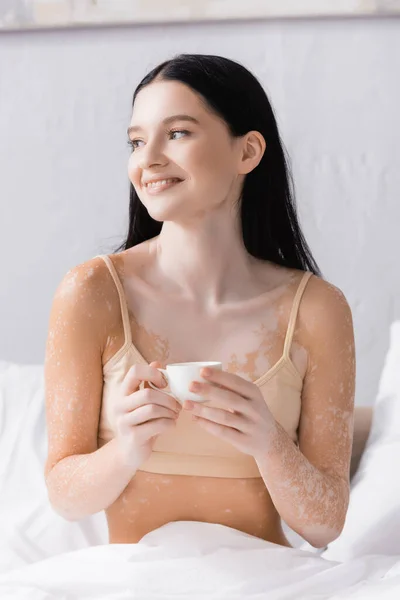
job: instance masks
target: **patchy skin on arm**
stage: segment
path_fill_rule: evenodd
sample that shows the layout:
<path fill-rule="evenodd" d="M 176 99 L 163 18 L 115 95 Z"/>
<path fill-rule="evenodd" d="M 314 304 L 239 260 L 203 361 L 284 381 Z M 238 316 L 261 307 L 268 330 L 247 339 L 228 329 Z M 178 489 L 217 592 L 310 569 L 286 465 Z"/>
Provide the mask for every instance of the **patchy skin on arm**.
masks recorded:
<path fill-rule="evenodd" d="M 254 535 L 269 537 L 275 513 L 269 493 L 278 511 L 291 527 L 312 543 L 321 544 L 337 535 L 347 508 L 348 476 L 352 429 L 352 373 L 344 365 L 354 354 L 351 314 L 344 328 L 347 304 L 337 289 L 315 278 L 309 282 L 301 304 L 294 347 L 308 350 L 309 361 L 302 397 L 302 411 L 299 432 L 300 451 L 278 424 L 269 444 L 266 464 L 261 467 L 264 480 L 234 480 L 156 475 L 138 471 L 134 479 L 125 472 L 119 471 L 114 439 L 97 449 L 97 432 L 102 391 L 102 365 L 118 351 L 123 344 L 119 298 L 109 272 L 101 259 L 95 259 L 70 271 L 56 293 L 50 321 L 45 364 L 46 399 L 49 439 L 49 450 L 46 473 L 50 496 L 61 513 L 68 518 L 79 518 L 111 506 L 115 539 L 135 540 L 151 529 L 179 516 L 179 499 L 184 501 L 182 507 L 190 506 L 190 492 L 199 508 L 194 517 L 247 530 Z M 276 331 L 279 315 L 279 307 L 257 327 L 251 318 L 236 332 L 228 320 L 226 330 L 232 332 L 232 338 L 222 335 L 227 344 L 215 347 L 229 370 L 254 381 L 280 358 L 285 330 Z M 168 310 L 165 329 L 149 318 L 130 320 L 135 342 L 149 359 L 156 359 L 163 363 L 202 359 L 210 344 L 210 331 L 203 326 L 181 341 L 172 327 L 175 321 Z M 194 338 L 199 358 L 190 354 Z M 161 514 L 157 522 L 153 505 Z M 232 354 L 232 348 L 242 348 L 240 353 Z M 247 511 L 251 503 L 256 517 Z M 149 306 L 147 302 L 141 305 L 146 312 Z M 171 492 L 174 501 L 169 500 L 167 489 Z M 151 510 L 145 514 L 149 502 Z"/>
<path fill-rule="evenodd" d="M 104 341 L 109 339 L 107 333 L 113 326 L 105 300 L 115 296 L 110 284 L 110 278 L 101 259 L 94 259 L 73 269 L 66 274 L 55 294 L 50 316 L 45 361 L 45 380 L 46 414 L 48 437 L 48 453 L 45 469 L 45 476 L 50 500 L 56 510 L 67 519 L 79 518 L 102 510 L 116 499 L 130 480 L 128 469 L 120 467 L 116 444 L 114 440 L 98 450 L 97 436 L 103 384 L 102 357 Z"/>
<path fill-rule="evenodd" d="M 306 289 L 300 308 L 298 323 L 299 341 L 308 348 L 309 362 L 302 393 L 302 407 L 298 435 L 299 448 L 292 442 L 280 425 L 276 423 L 269 440 L 265 457 L 259 467 L 278 512 L 288 525 L 315 546 L 323 546 L 338 537 L 343 527 L 349 500 L 349 475 L 353 430 L 355 379 L 355 345 L 351 310 L 342 292 L 334 286 L 313 276 Z"/>

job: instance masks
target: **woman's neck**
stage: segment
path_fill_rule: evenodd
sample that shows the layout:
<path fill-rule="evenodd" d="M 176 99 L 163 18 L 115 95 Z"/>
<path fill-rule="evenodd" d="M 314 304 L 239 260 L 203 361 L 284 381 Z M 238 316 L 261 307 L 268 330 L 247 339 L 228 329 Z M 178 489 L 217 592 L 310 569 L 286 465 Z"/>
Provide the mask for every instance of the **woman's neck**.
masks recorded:
<path fill-rule="evenodd" d="M 181 294 L 205 307 L 211 308 L 222 303 L 248 296 L 248 287 L 255 287 L 254 270 L 255 259 L 249 255 L 243 243 L 241 231 L 236 219 L 225 212 L 217 217 L 214 212 L 209 218 L 203 218 L 191 223 L 180 224 L 173 222 L 165 222 L 159 236 L 155 238 L 152 245 L 155 252 L 157 277 L 167 285 L 171 284 L 171 291 L 177 291 Z"/>

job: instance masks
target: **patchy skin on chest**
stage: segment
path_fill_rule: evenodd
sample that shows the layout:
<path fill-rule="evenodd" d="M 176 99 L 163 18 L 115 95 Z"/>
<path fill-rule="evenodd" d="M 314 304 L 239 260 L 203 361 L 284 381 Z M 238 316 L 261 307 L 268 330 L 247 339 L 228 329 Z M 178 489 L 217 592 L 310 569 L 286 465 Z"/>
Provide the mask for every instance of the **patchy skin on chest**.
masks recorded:
<path fill-rule="evenodd" d="M 212 339 L 211 344 L 214 348 L 214 360 L 221 360 L 226 370 L 240 376 L 249 381 L 255 381 L 270 369 L 282 357 L 285 332 L 277 334 L 278 324 L 278 318 L 270 318 L 270 324 L 263 323 L 249 332 L 244 324 L 242 333 L 232 332 L 232 344 L 237 348 L 241 348 L 241 354 L 237 351 L 228 353 L 226 340 L 218 340 L 216 345 Z M 188 342 L 177 337 L 177 346 L 175 352 L 171 352 L 171 345 L 167 337 L 153 332 L 130 313 L 130 322 L 134 343 L 141 354 L 149 362 L 156 360 L 165 365 L 171 363 L 185 361 L 185 354 L 184 347 Z M 293 344 L 293 353 L 299 355 L 302 362 L 306 359 L 306 350 Z M 242 349 L 246 346 L 254 347 L 247 352 Z M 215 349 L 218 345 L 222 350 L 215 355 Z"/>
<path fill-rule="evenodd" d="M 111 315 L 120 307 L 111 301 L 102 286 L 88 304 L 86 290 L 101 267 L 95 266 L 85 270 L 84 276 L 80 276 L 76 269 L 67 274 L 55 298 L 62 307 L 50 324 L 45 358 L 47 416 L 51 446 L 51 462 L 68 453 L 71 457 L 56 484 L 56 491 L 72 503 L 78 498 L 81 503 L 93 501 L 90 490 L 96 491 L 96 484 L 106 465 L 91 460 L 94 455 L 80 456 L 81 448 L 92 444 L 100 407 L 93 399 L 101 394 L 101 385 L 95 364 L 86 359 L 88 333 L 103 305 Z M 320 464 L 334 464 L 346 468 L 351 448 L 353 419 L 352 400 L 353 373 L 355 368 L 354 348 L 348 333 L 351 321 L 349 317 L 343 321 L 343 328 L 334 329 L 330 336 L 338 362 L 326 365 L 322 350 L 327 340 L 320 340 L 321 356 L 317 353 L 310 358 L 302 408 L 302 429 L 303 451 L 313 460 L 312 448 L 317 448 Z M 316 475 L 313 465 L 305 461 L 299 469 L 295 446 L 279 445 L 278 435 L 271 447 L 271 456 L 279 452 L 282 458 L 284 478 L 280 469 L 271 485 L 283 500 L 290 504 L 295 519 L 304 523 L 317 532 L 328 524 L 334 529 L 336 523 L 330 520 L 334 503 L 344 503 L 343 497 L 333 498 L 323 478 Z M 275 313 L 275 322 L 262 323 L 256 328 L 246 328 L 253 334 L 246 338 L 240 354 L 235 343 L 235 351 L 226 351 L 225 362 L 229 370 L 251 380 L 256 379 L 279 359 L 283 348 L 282 334 L 277 341 L 272 335 L 277 329 L 278 316 L 284 314 L 280 306 Z M 132 320 L 132 326 L 135 339 L 148 357 L 166 364 L 172 358 L 171 345 L 166 337 L 152 332 L 151 328 Z M 150 488 L 157 496 L 175 488 L 176 482 L 174 477 L 157 476 Z M 198 489 L 199 497 L 210 495 L 216 487 L 203 481 Z M 104 331 L 104 339 L 107 345 L 116 345 L 119 338 L 115 331 Z M 141 505 L 146 506 L 151 499 L 147 492 L 139 495 Z M 313 336 L 313 327 L 319 320 L 317 314 L 306 324 Z M 235 482 L 237 492 L 241 485 L 245 489 L 252 483 L 244 480 Z M 266 491 L 251 490 L 263 503 Z M 76 303 L 84 303 L 84 316 L 76 312 Z M 234 509 L 227 501 L 224 506 L 224 512 Z M 124 504 L 128 504 L 131 497 L 127 495 Z M 76 348 L 83 349 L 77 356 Z M 336 296 L 342 301 L 340 293 Z"/>
<path fill-rule="evenodd" d="M 117 261 L 119 274 L 123 287 L 129 315 L 133 344 L 148 363 L 156 359 L 164 365 L 169 363 L 198 360 L 220 360 L 225 369 L 250 381 L 255 381 L 269 370 L 282 356 L 284 339 L 294 295 L 303 273 L 294 271 L 286 273 L 285 283 L 251 300 L 252 304 L 231 303 L 226 305 L 215 322 L 204 315 L 197 316 L 183 305 L 178 308 L 168 300 L 164 304 L 164 310 L 160 312 L 160 292 L 151 291 L 139 281 L 128 265 L 128 256 L 123 257 Z M 198 319 L 197 327 L 193 319 Z"/>
<path fill-rule="evenodd" d="M 227 364 L 227 370 L 242 377 L 251 381 L 257 380 L 263 372 L 265 372 L 272 367 L 270 358 L 273 347 L 271 340 L 271 334 L 276 331 L 278 325 L 277 321 L 269 327 L 262 323 L 259 328 L 254 331 L 254 335 L 256 342 L 258 339 L 258 347 L 253 351 L 245 353 L 244 359 L 240 360 L 236 352 L 232 354 Z M 263 365 L 260 369 L 260 363 Z"/>
<path fill-rule="evenodd" d="M 130 313 L 130 320 L 132 333 L 132 337 L 136 346 L 142 355 L 149 357 L 149 361 L 147 362 L 157 361 L 165 365 L 170 361 L 170 344 L 168 340 L 163 338 L 162 336 L 154 333 L 138 323 L 137 319 Z"/>

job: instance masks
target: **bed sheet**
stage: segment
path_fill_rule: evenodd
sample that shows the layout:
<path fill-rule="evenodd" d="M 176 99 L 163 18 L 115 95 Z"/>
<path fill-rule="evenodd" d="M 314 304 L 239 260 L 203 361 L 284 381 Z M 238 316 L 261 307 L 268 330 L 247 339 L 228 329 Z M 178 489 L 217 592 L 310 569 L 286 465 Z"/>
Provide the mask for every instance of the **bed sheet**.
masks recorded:
<path fill-rule="evenodd" d="M 302 548 L 284 548 L 221 525 L 182 521 L 170 523 L 148 534 L 138 544 L 108 545 L 105 516 L 103 512 L 74 523 L 66 521 L 56 514 L 49 505 L 43 470 L 47 449 L 44 419 L 43 384 L 43 368 L 36 366 L 5 365 L 0 362 L 0 600 L 117 600 L 136 598 L 142 600 L 178 598 L 227 600 L 242 599 L 295 600 L 375 598 L 382 600 L 400 598 L 400 557 L 372 555 L 343 562 L 330 561 Z"/>
<path fill-rule="evenodd" d="M 221 525 L 197 522 L 177 521 L 166 525 L 148 534 L 137 544 L 122 544 L 100 545 L 54 556 L 0 575 L 0 599 L 5 600 L 116 600 L 140 599 L 145 600 L 168 599 L 253 600 L 310 600 L 314 599 L 339 600 L 398 599 L 400 595 L 400 557 L 372 555 L 342 563 L 327 560 L 310 552 L 298 549 L 282 547 Z"/>

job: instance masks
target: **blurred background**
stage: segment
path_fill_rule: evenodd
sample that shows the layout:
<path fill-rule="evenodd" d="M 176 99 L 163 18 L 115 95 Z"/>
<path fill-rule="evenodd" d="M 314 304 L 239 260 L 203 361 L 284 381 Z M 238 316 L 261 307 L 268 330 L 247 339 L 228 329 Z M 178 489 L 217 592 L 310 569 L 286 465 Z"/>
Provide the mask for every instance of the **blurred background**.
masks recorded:
<path fill-rule="evenodd" d="M 43 363 L 49 312 L 55 289 L 67 270 L 99 253 L 110 253 L 121 242 L 128 225 L 127 135 L 133 90 L 143 76 L 158 63 L 181 52 L 219 54 L 243 63 L 260 79 L 271 100 L 292 164 L 299 214 L 305 235 L 326 278 L 344 291 L 353 311 L 357 351 L 357 404 L 372 405 L 389 340 L 389 325 L 400 316 L 400 279 L 398 237 L 400 222 L 400 19 L 386 15 L 320 18 L 252 18 L 241 9 L 243 18 L 208 20 L 203 10 L 202 19 L 167 19 L 163 22 L 118 24 L 113 26 L 18 29 L 10 14 L 23 22 L 25 2 L 14 2 L 20 13 L 11 14 L 11 2 L 4 1 L 0 37 L 0 250 L 2 268 L 0 290 L 0 359 L 24 363 Z"/>

